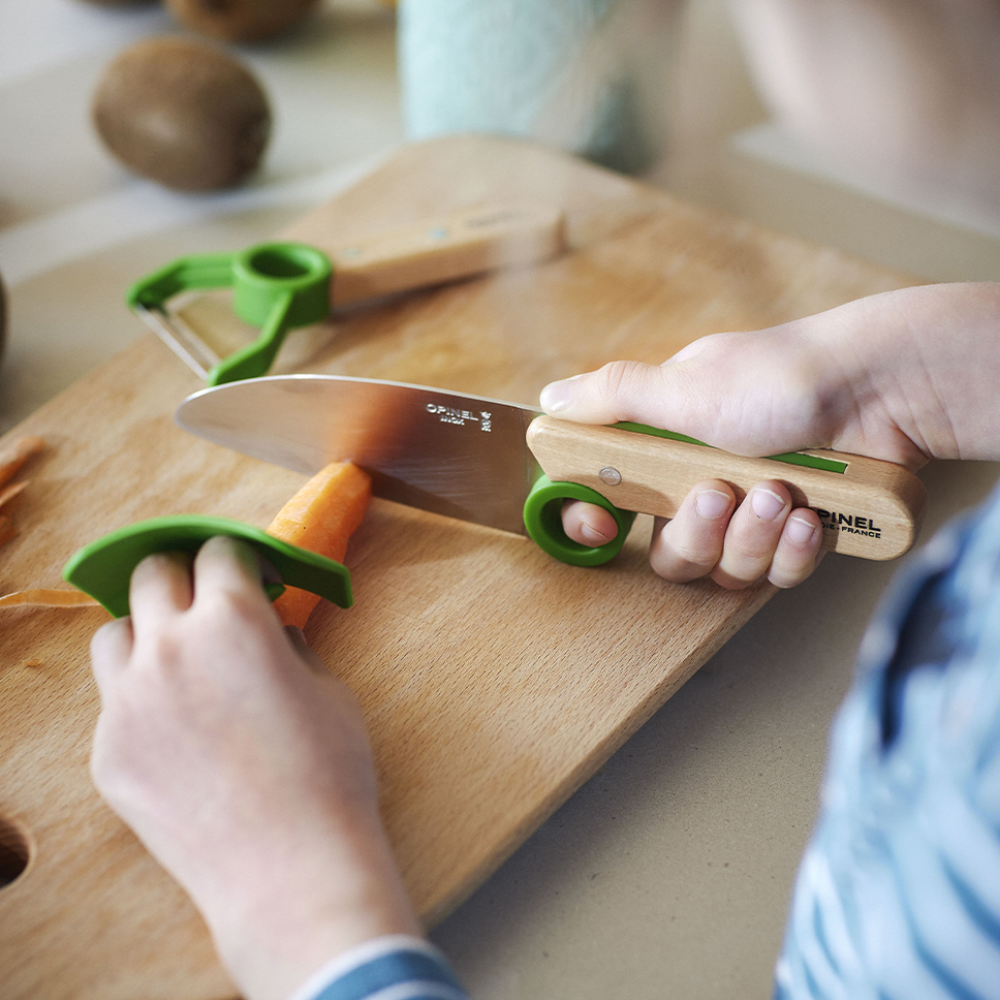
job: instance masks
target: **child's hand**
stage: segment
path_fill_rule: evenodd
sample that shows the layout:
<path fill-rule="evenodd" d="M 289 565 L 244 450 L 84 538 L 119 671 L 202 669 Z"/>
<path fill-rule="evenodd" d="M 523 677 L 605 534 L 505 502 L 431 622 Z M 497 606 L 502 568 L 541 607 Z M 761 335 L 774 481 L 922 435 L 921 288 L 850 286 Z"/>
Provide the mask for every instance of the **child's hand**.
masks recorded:
<path fill-rule="evenodd" d="M 130 584 L 131 617 L 101 627 L 92 643 L 93 665 L 102 700 L 92 759 L 93 780 L 103 797 L 186 889 L 208 922 L 221 956 L 248 1000 L 281 1000 L 336 952 L 385 933 L 420 934 L 379 820 L 374 772 L 361 711 L 349 690 L 326 671 L 296 630 L 283 630 L 261 587 L 261 569 L 253 550 L 228 538 L 208 541 L 194 561 L 178 555 L 151 556 L 136 568 Z"/>
<path fill-rule="evenodd" d="M 859 300 L 834 310 L 757 333 L 728 333 L 706 337 L 690 345 L 660 367 L 620 361 L 592 373 L 549 385 L 542 391 L 542 407 L 555 417 L 600 425 L 626 419 L 680 432 L 740 455 L 761 456 L 806 448 L 829 448 L 895 462 L 916 470 L 931 458 L 1000 458 L 1000 285 L 957 284 L 911 288 Z M 795 586 L 809 576 L 820 558 L 821 529 L 817 514 L 808 508 L 793 509 L 788 491 L 776 480 L 759 483 L 737 509 L 731 488 L 714 479 L 695 486 L 671 522 L 657 521 L 650 556 L 654 571 L 675 583 L 708 576 L 726 588 L 743 588 L 764 576 L 779 587 Z M 567 535 L 582 544 L 599 545 L 615 537 L 616 523 L 601 507 L 567 502 L 562 516 Z"/>

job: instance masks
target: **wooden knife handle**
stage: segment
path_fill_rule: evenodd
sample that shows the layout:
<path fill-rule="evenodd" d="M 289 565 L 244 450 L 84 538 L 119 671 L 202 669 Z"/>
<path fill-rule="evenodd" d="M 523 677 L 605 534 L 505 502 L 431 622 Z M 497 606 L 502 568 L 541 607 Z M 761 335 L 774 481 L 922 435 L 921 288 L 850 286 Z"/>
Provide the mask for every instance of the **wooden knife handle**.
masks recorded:
<path fill-rule="evenodd" d="M 795 506 L 809 506 L 819 513 L 824 529 L 823 548 L 875 560 L 888 560 L 903 554 L 913 545 L 926 507 L 926 491 L 920 480 L 902 466 L 874 459 L 822 450 L 797 453 L 843 463 L 842 473 L 791 464 L 771 458 L 746 458 L 704 445 L 671 440 L 610 426 L 581 425 L 541 415 L 529 424 L 527 443 L 549 480 L 578 483 L 595 490 L 618 508 L 672 518 L 690 489 L 703 480 L 717 478 L 730 484 L 739 502 L 756 483 L 769 478 L 780 481 L 789 489 Z"/>
<path fill-rule="evenodd" d="M 416 225 L 345 244 L 327 246 L 315 239 L 305 240 L 327 252 L 333 262 L 332 304 L 336 306 L 458 279 L 502 268 L 536 264 L 563 252 L 565 247 L 563 214 L 548 206 L 510 203 L 484 205 L 425 220 Z"/>

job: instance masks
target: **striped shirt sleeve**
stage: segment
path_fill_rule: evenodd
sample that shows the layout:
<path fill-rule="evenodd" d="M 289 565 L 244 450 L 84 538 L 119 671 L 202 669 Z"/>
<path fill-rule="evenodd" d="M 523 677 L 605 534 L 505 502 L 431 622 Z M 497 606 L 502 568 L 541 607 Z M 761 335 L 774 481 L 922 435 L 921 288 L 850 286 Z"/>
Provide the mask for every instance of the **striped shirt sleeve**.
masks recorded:
<path fill-rule="evenodd" d="M 311 976 L 288 1000 L 469 1000 L 441 952 L 424 939 L 403 935 L 390 935 L 365 942 L 337 956 Z"/>

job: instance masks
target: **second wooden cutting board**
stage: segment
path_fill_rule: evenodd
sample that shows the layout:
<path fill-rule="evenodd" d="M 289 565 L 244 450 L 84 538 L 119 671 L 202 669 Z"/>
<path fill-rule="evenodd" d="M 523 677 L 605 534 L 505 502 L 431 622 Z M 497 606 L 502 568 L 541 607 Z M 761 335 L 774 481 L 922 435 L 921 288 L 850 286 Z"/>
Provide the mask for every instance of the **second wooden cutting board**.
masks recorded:
<path fill-rule="evenodd" d="M 599 571 L 565 567 L 518 538 L 377 501 L 348 553 L 358 604 L 347 613 L 328 606 L 315 613 L 306 633 L 322 657 L 360 696 L 371 730 L 382 787 L 384 817 L 413 899 L 429 923 L 460 901 L 772 595 L 767 586 L 730 594 L 707 583 L 673 587 L 653 577 L 644 557 L 650 522 L 639 523 L 620 559 Z M 519 198 L 557 204 L 567 212 L 570 253 L 539 267 L 495 275 L 354 311 L 333 322 L 309 370 L 411 381 L 531 404 L 545 382 L 623 357 L 659 362 L 695 337 L 725 329 L 754 329 L 907 283 L 905 278 L 684 205 L 653 189 L 559 155 L 505 140 L 469 136 L 406 148 L 365 181 L 285 234 L 306 241 L 334 231 L 345 240 L 493 198 Z M 95 795 L 87 775 L 87 756 L 98 705 L 86 647 L 101 612 L 17 611 L 5 617 L 0 669 L 0 827 L 30 848 L 30 866 L 0 894 L 0 955 L 5 997 L 204 1000 L 232 995 L 201 922 L 184 896 Z M 172 425 L 173 409 L 199 383 L 150 335 L 54 400 L 11 434 L 40 433 L 52 442 L 17 513 L 21 534 L 0 556 L 2 590 L 58 585 L 60 566 L 78 546 L 123 523 L 170 512 L 205 512 L 265 525 L 303 478 L 192 439 Z"/>

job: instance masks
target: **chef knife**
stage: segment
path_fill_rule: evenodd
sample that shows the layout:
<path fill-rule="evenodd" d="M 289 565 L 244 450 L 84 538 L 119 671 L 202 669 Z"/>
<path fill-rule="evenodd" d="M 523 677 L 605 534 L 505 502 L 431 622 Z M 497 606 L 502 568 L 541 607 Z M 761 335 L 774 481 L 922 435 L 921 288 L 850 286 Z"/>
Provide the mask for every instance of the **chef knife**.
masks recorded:
<path fill-rule="evenodd" d="M 330 462 L 351 460 L 372 474 L 374 495 L 454 518 L 528 535 L 549 554 L 574 565 L 599 565 L 618 553 L 637 511 L 672 518 L 689 489 L 705 479 L 720 478 L 730 484 L 740 500 L 759 480 L 776 479 L 788 486 L 796 506 L 814 507 L 823 522 L 825 548 L 871 559 L 893 559 L 913 545 L 926 503 L 925 487 L 910 471 L 891 463 L 821 449 L 756 459 L 733 455 L 683 436 L 637 424 L 589 426 L 558 420 L 525 405 L 391 381 L 338 376 L 297 374 L 244 380 L 199 391 L 182 403 L 175 416 L 180 427 L 212 442 L 301 473 L 313 474 Z M 562 530 L 560 509 L 566 498 L 586 500 L 609 509 L 619 525 L 618 538 L 604 546 L 587 547 L 570 540 Z"/>

